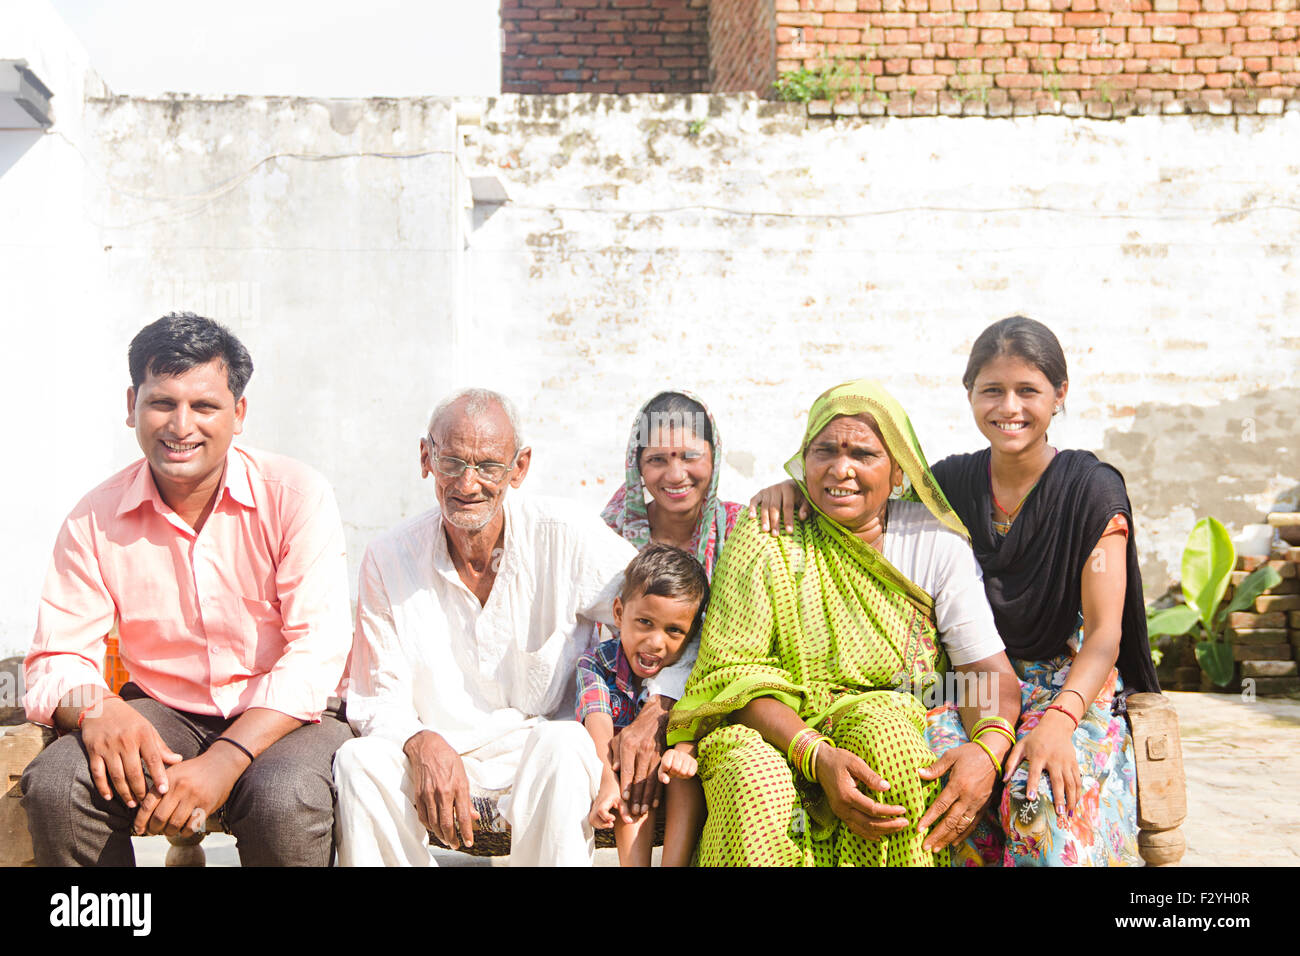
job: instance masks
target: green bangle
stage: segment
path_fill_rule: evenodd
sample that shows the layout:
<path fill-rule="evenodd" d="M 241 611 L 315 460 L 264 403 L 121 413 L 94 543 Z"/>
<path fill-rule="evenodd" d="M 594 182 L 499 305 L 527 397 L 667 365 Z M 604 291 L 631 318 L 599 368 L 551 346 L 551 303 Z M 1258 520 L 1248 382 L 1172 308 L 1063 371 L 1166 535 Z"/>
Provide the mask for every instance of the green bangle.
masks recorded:
<path fill-rule="evenodd" d="M 994 733 L 1003 736 L 1014 746 L 1016 742 L 1015 736 L 1004 727 L 997 725 L 991 725 L 977 730 L 971 740 L 976 740 L 988 733 Z"/>
<path fill-rule="evenodd" d="M 822 734 L 810 747 L 804 759 L 804 776 L 812 782 L 817 782 L 815 758 L 817 751 L 821 744 L 825 743 L 829 744 L 833 747 L 835 743 L 828 737 Z"/>
<path fill-rule="evenodd" d="M 787 751 L 787 760 L 797 771 L 802 772 L 803 768 L 803 762 L 808 750 L 821 736 L 818 731 L 806 727 L 793 737 Z"/>
<path fill-rule="evenodd" d="M 993 752 L 982 740 L 977 739 L 972 742 L 981 747 L 989 757 L 993 764 L 997 773 L 1001 775 L 1002 769 L 1001 763 Z"/>

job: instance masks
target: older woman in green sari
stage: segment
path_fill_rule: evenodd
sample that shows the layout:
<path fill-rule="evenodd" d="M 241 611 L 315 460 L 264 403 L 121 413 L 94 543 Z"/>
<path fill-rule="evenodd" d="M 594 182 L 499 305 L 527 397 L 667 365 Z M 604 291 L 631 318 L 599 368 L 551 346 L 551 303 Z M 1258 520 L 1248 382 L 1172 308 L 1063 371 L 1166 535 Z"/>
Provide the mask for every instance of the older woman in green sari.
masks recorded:
<path fill-rule="evenodd" d="M 715 571 L 712 595 L 695 670 L 669 721 L 669 743 L 699 739 L 699 766 L 708 804 L 708 817 L 698 851 L 701 865 L 946 865 L 949 845 L 968 834 L 990 796 L 1010 741 L 987 727 L 1018 717 L 1019 686 L 997 635 L 965 530 L 936 485 L 905 413 L 875 382 L 857 381 L 824 392 L 811 409 L 800 451 L 785 466 L 816 510 L 814 519 L 776 537 L 765 535 L 749 516 L 738 522 Z M 933 695 L 949 662 L 963 676 L 964 699 L 955 701 L 967 731 L 978 738 L 937 755 L 926 746 L 926 695 Z"/>

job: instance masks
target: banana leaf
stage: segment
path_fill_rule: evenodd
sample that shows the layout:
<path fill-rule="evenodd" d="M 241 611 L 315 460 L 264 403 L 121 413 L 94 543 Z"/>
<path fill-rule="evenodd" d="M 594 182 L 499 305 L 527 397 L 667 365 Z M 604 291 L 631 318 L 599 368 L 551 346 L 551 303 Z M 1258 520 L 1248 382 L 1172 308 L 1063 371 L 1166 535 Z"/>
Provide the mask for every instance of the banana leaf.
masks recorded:
<path fill-rule="evenodd" d="M 1172 635 L 1176 636 L 1188 633 L 1199 621 L 1199 616 L 1195 608 L 1187 605 L 1179 605 L 1159 611 L 1148 619 L 1148 634 L 1152 637 L 1160 635 Z"/>
<path fill-rule="evenodd" d="M 1234 671 L 1233 649 L 1230 644 L 1202 641 L 1195 646 L 1195 654 L 1202 671 L 1209 676 L 1212 682 L 1217 686 L 1223 687 L 1231 682 Z"/>
<path fill-rule="evenodd" d="M 1182 557 L 1182 592 L 1187 603 L 1195 608 L 1207 632 L 1214 634 L 1214 618 L 1230 579 L 1236 556 L 1234 547 L 1225 527 L 1216 518 L 1208 517 L 1197 522 L 1188 537 Z"/>
<path fill-rule="evenodd" d="M 1216 618 L 1216 624 L 1220 629 L 1230 613 L 1249 609 L 1257 597 L 1265 591 L 1281 583 L 1282 579 L 1279 573 L 1273 568 L 1266 565 L 1261 565 L 1248 575 L 1234 591 L 1232 599 L 1220 611 Z"/>

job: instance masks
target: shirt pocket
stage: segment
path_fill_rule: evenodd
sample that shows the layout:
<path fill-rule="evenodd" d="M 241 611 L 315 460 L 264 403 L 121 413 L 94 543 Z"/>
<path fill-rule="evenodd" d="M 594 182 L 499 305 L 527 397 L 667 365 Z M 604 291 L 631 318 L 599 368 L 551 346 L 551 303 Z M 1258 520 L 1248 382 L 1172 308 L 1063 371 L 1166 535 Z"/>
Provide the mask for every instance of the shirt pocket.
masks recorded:
<path fill-rule="evenodd" d="M 576 682 L 576 668 L 582 649 L 577 647 L 571 634 L 561 630 L 551 635 L 535 652 L 516 647 L 511 652 L 511 682 L 515 691 L 509 704 L 530 715 L 548 716 L 554 713 L 565 699 L 572 699 Z"/>
<path fill-rule="evenodd" d="M 285 643 L 283 632 L 283 621 L 279 601 L 267 601 L 259 598 L 243 596 L 240 600 L 240 632 L 238 636 L 238 655 L 245 667 L 253 674 L 264 674 L 272 668 L 283 654 Z"/>

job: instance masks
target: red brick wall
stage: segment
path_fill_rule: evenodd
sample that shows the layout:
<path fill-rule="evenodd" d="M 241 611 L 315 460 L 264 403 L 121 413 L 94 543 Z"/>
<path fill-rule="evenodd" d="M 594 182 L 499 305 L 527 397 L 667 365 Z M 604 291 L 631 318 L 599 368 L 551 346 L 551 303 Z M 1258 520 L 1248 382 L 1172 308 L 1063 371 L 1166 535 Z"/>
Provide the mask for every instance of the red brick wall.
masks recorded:
<path fill-rule="evenodd" d="M 1300 81 L 1297 41 L 1300 19 L 1296 0 L 776 0 L 778 73 L 839 63 L 840 78 L 861 74 L 845 97 L 867 104 L 862 112 L 896 114 L 983 112 L 996 114 L 1054 112 L 1105 117 L 1139 111 L 1282 112 L 1282 101 L 1295 98 Z"/>
<path fill-rule="evenodd" d="M 698 92 L 707 90 L 709 46 L 707 1 L 703 0 L 502 0 L 502 92 L 512 93 L 615 92 Z"/>
<path fill-rule="evenodd" d="M 710 0 L 708 13 L 711 92 L 769 91 L 776 78 L 776 21 L 774 0 Z"/>

